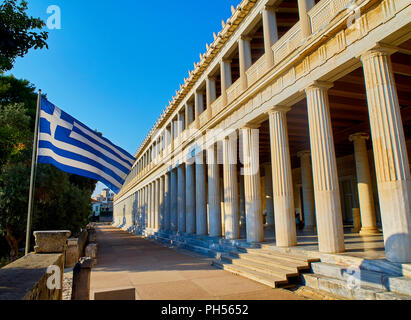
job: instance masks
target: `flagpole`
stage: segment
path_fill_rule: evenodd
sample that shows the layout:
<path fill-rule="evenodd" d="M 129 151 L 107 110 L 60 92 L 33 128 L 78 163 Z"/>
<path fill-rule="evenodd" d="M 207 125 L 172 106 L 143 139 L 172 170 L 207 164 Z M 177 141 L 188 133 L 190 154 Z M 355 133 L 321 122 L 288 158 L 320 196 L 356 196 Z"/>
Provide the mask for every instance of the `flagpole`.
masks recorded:
<path fill-rule="evenodd" d="M 34 197 L 34 189 L 36 172 L 37 164 L 38 142 L 39 120 L 40 111 L 41 103 L 41 90 L 38 91 L 37 107 L 36 112 L 35 127 L 33 143 L 32 162 L 31 168 L 30 185 L 29 197 L 28 206 L 27 225 L 26 232 L 26 240 L 25 255 L 29 254 L 30 249 L 31 229 L 31 224 L 33 207 Z"/>

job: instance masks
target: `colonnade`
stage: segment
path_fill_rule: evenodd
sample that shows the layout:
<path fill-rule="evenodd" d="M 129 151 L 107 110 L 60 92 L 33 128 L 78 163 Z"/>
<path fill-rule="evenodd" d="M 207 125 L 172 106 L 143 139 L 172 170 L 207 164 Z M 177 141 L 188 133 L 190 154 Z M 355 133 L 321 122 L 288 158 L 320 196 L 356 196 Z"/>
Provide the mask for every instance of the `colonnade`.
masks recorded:
<path fill-rule="evenodd" d="M 224 236 L 227 240 L 240 238 L 241 199 L 245 206 L 246 239 L 250 242 L 260 242 L 264 240 L 264 232 L 261 197 L 260 170 L 258 126 L 244 125 L 222 139 L 223 174 L 220 178 L 216 142 L 199 150 L 191 159 L 179 164 L 138 190 L 138 211 L 146 217 L 146 229 L 155 231 L 159 230 L 216 237 Z M 381 47 L 376 47 L 362 55 L 371 127 L 373 149 L 387 259 L 396 262 L 411 262 L 411 182 L 409 165 L 397 94 L 392 72 L 389 51 Z M 336 253 L 345 251 L 339 183 L 328 93 L 333 84 L 321 81 L 313 81 L 305 90 L 307 104 L 311 150 L 299 151 L 302 180 L 305 228 L 309 230 L 317 229 L 319 250 L 326 253 Z M 266 187 L 269 204 L 266 209 L 273 212 L 272 218 L 267 215 L 267 225 L 275 226 L 276 246 L 288 247 L 297 245 L 292 175 L 287 126 L 287 114 L 290 106 L 273 106 L 267 115 L 269 120 L 271 148 L 271 165 L 265 165 L 265 177 L 272 185 Z M 365 142 L 370 137 L 362 132 L 348 137 L 353 143 L 356 165 L 362 225 L 361 234 L 373 234 L 377 232 L 374 203 L 367 150 Z M 237 159 L 239 134 L 241 138 L 243 162 L 241 167 Z"/>

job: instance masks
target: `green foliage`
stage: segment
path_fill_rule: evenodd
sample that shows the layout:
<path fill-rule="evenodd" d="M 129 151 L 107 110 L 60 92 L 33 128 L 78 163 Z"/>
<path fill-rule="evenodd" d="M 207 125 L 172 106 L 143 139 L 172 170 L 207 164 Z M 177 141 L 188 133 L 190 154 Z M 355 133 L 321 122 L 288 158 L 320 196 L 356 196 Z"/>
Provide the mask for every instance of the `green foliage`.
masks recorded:
<path fill-rule="evenodd" d="M 46 41 L 48 37 L 48 33 L 44 31 L 40 31 L 46 24 L 39 18 L 29 17 L 26 12 L 28 8 L 26 0 L 3 0 L 3 2 L 0 6 L 0 72 L 4 72 L 12 69 L 14 62 L 17 57 L 23 57 L 31 48 L 40 49 L 45 47 L 48 48 Z"/>

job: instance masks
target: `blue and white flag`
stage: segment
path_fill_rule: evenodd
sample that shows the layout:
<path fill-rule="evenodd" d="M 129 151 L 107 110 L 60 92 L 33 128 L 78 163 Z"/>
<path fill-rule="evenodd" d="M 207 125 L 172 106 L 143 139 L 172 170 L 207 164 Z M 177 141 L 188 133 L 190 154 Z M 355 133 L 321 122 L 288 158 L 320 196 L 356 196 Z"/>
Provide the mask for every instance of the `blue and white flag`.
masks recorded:
<path fill-rule="evenodd" d="M 116 193 L 119 192 L 127 176 L 130 172 L 135 158 L 124 150 L 102 137 L 92 130 L 60 109 L 55 106 L 42 96 L 41 100 L 39 133 L 38 162 L 51 164 L 66 172 L 94 179 L 100 181 Z"/>

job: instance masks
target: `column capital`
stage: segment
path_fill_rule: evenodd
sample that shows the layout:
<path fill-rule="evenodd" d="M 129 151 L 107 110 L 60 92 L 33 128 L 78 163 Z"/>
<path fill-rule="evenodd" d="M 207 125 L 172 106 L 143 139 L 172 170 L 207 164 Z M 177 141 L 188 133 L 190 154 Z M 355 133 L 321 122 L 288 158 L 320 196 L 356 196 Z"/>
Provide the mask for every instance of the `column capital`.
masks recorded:
<path fill-rule="evenodd" d="M 258 129 L 262 126 L 261 125 L 260 123 L 256 124 L 258 123 L 247 123 L 245 124 L 239 128 L 242 129 Z"/>
<path fill-rule="evenodd" d="M 232 63 L 232 59 L 227 58 L 223 58 L 221 61 L 221 63 L 225 63 L 230 64 Z"/>
<path fill-rule="evenodd" d="M 278 105 L 280 106 L 275 106 L 270 109 L 267 113 L 269 114 L 273 113 L 277 113 L 281 112 L 286 113 L 290 111 L 291 109 L 291 107 L 287 106 L 282 106 Z"/>
<path fill-rule="evenodd" d="M 363 61 L 369 58 L 376 56 L 390 56 L 394 53 L 398 51 L 400 49 L 397 47 L 382 43 L 376 43 L 372 48 L 362 53 L 359 58 Z"/>
<path fill-rule="evenodd" d="M 207 78 L 207 80 L 216 81 L 216 77 L 214 76 L 208 75 Z"/>
<path fill-rule="evenodd" d="M 370 137 L 368 133 L 365 133 L 361 132 L 359 133 L 353 134 L 349 136 L 349 141 L 352 142 L 360 140 L 369 140 Z"/>
<path fill-rule="evenodd" d="M 307 91 L 313 89 L 320 89 L 327 90 L 333 87 L 334 86 L 332 82 L 317 80 L 314 81 L 306 87 L 305 91 Z"/>
<path fill-rule="evenodd" d="M 297 156 L 300 158 L 304 158 L 311 157 L 311 151 L 307 150 L 303 150 L 305 151 L 301 151 L 297 153 Z"/>

